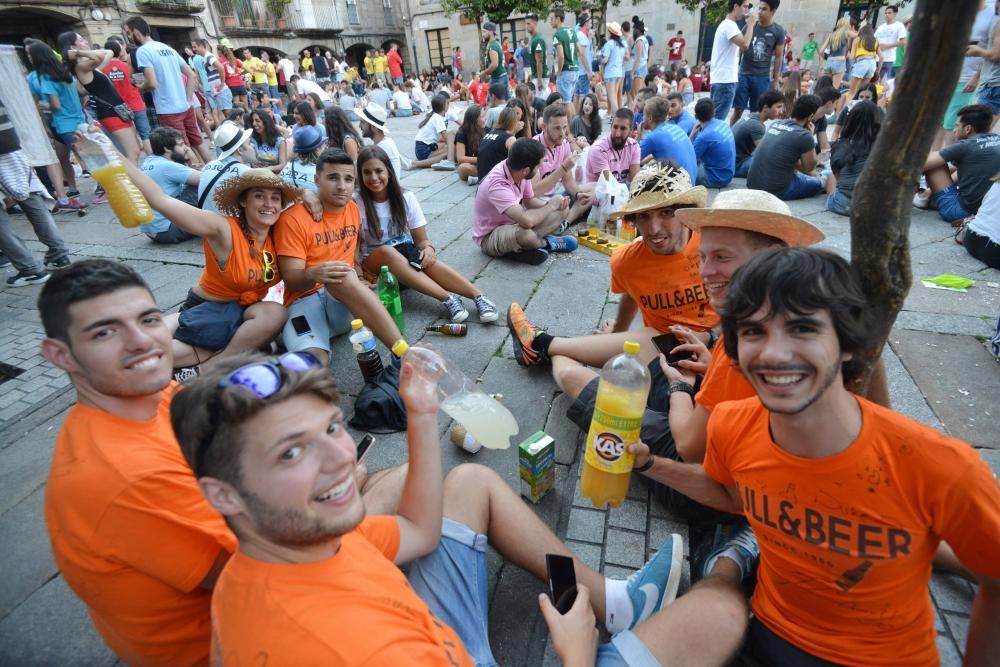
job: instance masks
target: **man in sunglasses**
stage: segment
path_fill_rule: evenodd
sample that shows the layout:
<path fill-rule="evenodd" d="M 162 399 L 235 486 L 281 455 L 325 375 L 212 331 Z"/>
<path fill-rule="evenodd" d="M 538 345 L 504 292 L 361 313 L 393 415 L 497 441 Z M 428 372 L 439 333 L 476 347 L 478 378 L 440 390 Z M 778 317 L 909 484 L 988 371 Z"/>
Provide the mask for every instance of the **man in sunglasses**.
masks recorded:
<path fill-rule="evenodd" d="M 269 655 L 285 664 L 495 665 L 488 638 L 487 542 L 507 559 L 541 579 L 546 575 L 546 554 L 573 555 L 497 473 L 481 465 L 462 465 L 442 475 L 436 383 L 403 357 L 399 392 L 408 409 L 408 471 L 397 513 L 381 516 L 359 495 L 352 470 L 356 460 L 355 444 L 344 427 L 339 394 L 326 368 L 301 369 L 305 358 L 292 353 L 278 359 L 261 357 L 255 362 L 226 360 L 184 386 L 175 398 L 170 414 L 181 446 L 209 503 L 224 515 L 240 544 L 220 578 L 212 601 L 213 653 L 227 664 L 252 664 Z M 626 581 L 609 581 L 577 559 L 573 560 L 579 596 L 563 616 L 543 597 L 539 600 L 558 655 L 567 664 L 721 664 L 737 649 L 748 618 L 735 561 L 720 557 L 713 572 L 663 612 L 676 594 L 682 550 L 681 537 L 671 534 L 651 561 Z M 614 640 L 598 648 L 594 617 L 602 619 Z M 407 576 L 397 567 L 409 563 Z"/>
<path fill-rule="evenodd" d="M 127 664 L 175 666 L 208 663 L 210 640 L 209 602 L 218 574 L 235 549 L 236 540 L 220 516 L 206 503 L 182 455 L 170 423 L 169 410 L 176 384 L 172 384 L 171 334 L 147 284 L 130 266 L 109 260 L 94 259 L 77 262 L 55 273 L 40 294 L 38 305 L 46 335 L 41 352 L 51 363 L 69 373 L 79 400 L 68 413 L 56 444 L 46 489 L 45 515 L 55 559 L 70 588 L 86 603 L 94 624 L 108 645 Z M 371 475 L 364 485 L 365 491 L 378 489 L 366 502 L 379 504 L 388 512 L 396 505 L 391 492 L 394 483 L 397 495 L 403 472 Z"/>

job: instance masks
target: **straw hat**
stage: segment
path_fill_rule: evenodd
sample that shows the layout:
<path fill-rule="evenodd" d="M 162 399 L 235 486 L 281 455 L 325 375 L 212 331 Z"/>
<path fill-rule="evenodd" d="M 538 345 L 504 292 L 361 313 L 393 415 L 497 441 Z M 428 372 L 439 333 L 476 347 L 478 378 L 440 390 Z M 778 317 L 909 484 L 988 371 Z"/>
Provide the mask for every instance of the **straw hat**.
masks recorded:
<path fill-rule="evenodd" d="M 227 179 L 218 187 L 214 195 L 215 203 L 218 210 L 224 214 L 234 217 L 239 217 L 241 209 L 239 202 L 239 198 L 242 193 L 251 188 L 273 188 L 281 190 L 283 207 L 298 198 L 301 194 L 301 190 L 289 185 L 277 175 L 265 168 L 254 168 L 244 172 L 239 176 Z"/>
<path fill-rule="evenodd" d="M 613 35 L 618 37 L 622 37 L 622 29 L 620 23 L 616 22 L 608 22 L 606 25 L 609 32 Z"/>
<path fill-rule="evenodd" d="M 825 239 L 825 235 L 817 228 L 808 222 L 793 215 L 785 202 L 765 191 L 748 189 L 739 189 L 721 192 L 715 199 L 710 208 L 691 208 L 678 210 L 676 216 L 681 223 L 693 231 L 711 227 L 738 229 L 755 232 L 777 238 L 791 246 L 809 246 Z"/>
<path fill-rule="evenodd" d="M 364 121 L 383 132 L 386 136 L 391 133 L 387 123 L 388 114 L 382 106 L 370 101 L 361 111 L 360 119 Z"/>
<path fill-rule="evenodd" d="M 217 153 L 216 159 L 223 159 L 230 156 L 240 148 L 253 133 L 253 129 L 244 129 L 230 121 L 225 121 L 216 129 L 213 138 L 216 147 Z"/>
<path fill-rule="evenodd" d="M 633 216 L 637 213 L 672 206 L 684 205 L 702 207 L 707 206 L 707 189 L 702 186 L 693 186 L 687 172 L 680 168 L 670 165 L 658 165 L 654 163 L 640 171 L 632 181 L 629 200 L 620 211 L 609 215 L 610 219 Z"/>

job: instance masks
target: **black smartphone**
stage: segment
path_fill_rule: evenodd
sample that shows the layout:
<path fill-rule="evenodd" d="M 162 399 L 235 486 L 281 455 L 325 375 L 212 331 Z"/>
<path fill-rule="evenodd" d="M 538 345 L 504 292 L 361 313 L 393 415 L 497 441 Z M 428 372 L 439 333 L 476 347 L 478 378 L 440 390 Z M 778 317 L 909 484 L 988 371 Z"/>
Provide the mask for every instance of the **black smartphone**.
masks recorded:
<path fill-rule="evenodd" d="M 306 318 L 301 315 L 291 318 L 291 322 L 295 333 L 299 336 L 303 336 L 311 333 L 311 329 Z"/>
<path fill-rule="evenodd" d="M 360 461 L 366 453 L 372 444 L 374 444 L 375 440 L 374 436 L 370 434 L 366 434 L 360 441 L 357 446 L 357 460 Z"/>
<path fill-rule="evenodd" d="M 561 615 L 568 612 L 574 604 L 577 593 L 574 563 L 572 558 L 554 554 L 546 554 L 546 562 L 550 596 L 554 606 Z"/>
<path fill-rule="evenodd" d="M 667 357 L 668 365 L 676 367 L 679 361 L 693 359 L 695 354 L 685 351 L 674 353 L 673 349 L 682 343 L 674 335 L 669 333 L 656 336 L 651 340 L 657 349 Z"/>

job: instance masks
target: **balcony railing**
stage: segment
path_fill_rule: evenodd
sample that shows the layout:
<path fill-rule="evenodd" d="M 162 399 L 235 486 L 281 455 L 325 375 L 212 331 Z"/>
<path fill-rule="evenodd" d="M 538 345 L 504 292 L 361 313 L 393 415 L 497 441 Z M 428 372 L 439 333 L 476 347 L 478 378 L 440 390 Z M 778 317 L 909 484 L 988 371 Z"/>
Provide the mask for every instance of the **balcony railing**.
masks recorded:
<path fill-rule="evenodd" d="M 343 30 L 344 26 L 335 5 L 328 0 L 298 0 L 287 7 L 282 16 L 274 16 L 267 10 L 267 3 L 263 0 L 214 0 L 224 31 L 228 33 L 271 31 L 321 32 L 335 32 Z"/>
<path fill-rule="evenodd" d="M 171 14 L 195 14 L 205 10 L 205 3 L 197 0 L 136 0 L 136 5 L 139 10 L 152 13 Z"/>

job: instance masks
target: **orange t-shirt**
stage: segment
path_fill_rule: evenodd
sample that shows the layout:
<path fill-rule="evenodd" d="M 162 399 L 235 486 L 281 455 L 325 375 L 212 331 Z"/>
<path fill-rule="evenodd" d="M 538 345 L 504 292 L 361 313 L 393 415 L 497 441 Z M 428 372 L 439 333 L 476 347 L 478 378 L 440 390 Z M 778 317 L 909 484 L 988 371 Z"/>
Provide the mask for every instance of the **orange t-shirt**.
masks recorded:
<path fill-rule="evenodd" d="M 610 260 L 612 292 L 619 294 L 626 293 L 637 303 L 645 325 L 654 328 L 661 333 L 667 333 L 671 325 L 680 324 L 698 330 L 709 329 L 718 323 L 718 318 L 712 309 L 699 270 L 699 234 L 692 233 L 689 242 L 681 252 L 669 255 L 656 255 L 641 239 L 615 251 Z"/>
<path fill-rule="evenodd" d="M 237 543 L 220 515 L 208 505 L 182 455 L 170 424 L 169 407 L 175 384 L 164 390 L 156 418 L 143 422 L 132 421 L 77 403 L 69 412 L 56 444 L 45 496 L 45 516 L 56 562 L 70 587 L 86 603 L 94 623 L 106 643 L 126 664 L 174 666 L 208 664 L 210 641 L 210 592 L 198 587 L 222 551 L 233 552 Z"/>
<path fill-rule="evenodd" d="M 706 371 L 699 391 L 695 397 L 695 402 L 711 412 L 721 402 L 742 400 L 756 396 L 754 388 L 744 375 L 735 360 L 728 356 L 725 351 L 723 337 L 720 335 L 712 349 L 712 356 L 710 364 Z"/>
<path fill-rule="evenodd" d="M 324 211 L 323 221 L 315 221 L 303 202 L 298 203 L 283 212 L 275 228 L 274 236 L 278 255 L 303 259 L 307 268 L 328 261 L 342 261 L 354 265 L 360 230 L 360 212 L 358 206 L 350 200 L 344 209 L 338 212 Z M 284 302 L 286 306 L 298 299 L 318 291 L 320 287 L 318 283 L 309 289 L 297 292 L 286 289 Z"/>
<path fill-rule="evenodd" d="M 1000 487 L 981 457 L 968 445 L 861 398 L 862 430 L 852 445 L 834 456 L 812 460 L 792 455 L 771 441 L 768 412 L 756 398 L 718 405 L 708 422 L 708 444 L 704 468 L 709 476 L 725 486 L 738 487 L 745 514 L 759 542 L 761 558 L 752 605 L 754 614 L 773 632 L 812 655 L 840 664 L 929 666 L 938 664 L 934 615 L 927 591 L 932 561 L 940 541 L 947 541 L 965 565 L 986 576 L 1000 577 Z"/>
<path fill-rule="evenodd" d="M 206 239 L 203 244 L 206 260 L 204 269 L 199 280 L 200 287 L 209 295 L 220 300 L 230 301 L 237 300 L 243 306 L 248 306 L 263 300 L 271 286 L 280 281 L 274 242 L 270 234 L 265 240 L 263 252 L 257 251 L 255 260 L 250 249 L 255 243 L 247 238 L 235 218 L 228 218 L 232 237 L 232 250 L 224 269 L 220 269 L 220 264 Z M 274 272 L 265 270 L 268 265 Z"/>
<path fill-rule="evenodd" d="M 336 556 L 320 562 L 304 564 L 265 563 L 238 552 L 228 563 L 218 581 L 212 604 L 213 638 L 212 655 L 214 665 L 248 665 L 279 664 L 300 666 L 369 665 L 473 666 L 472 661 L 455 631 L 437 619 L 409 585 L 404 575 L 391 560 L 399 550 L 399 525 L 392 516 L 367 517 L 357 528 L 344 536 Z"/>

